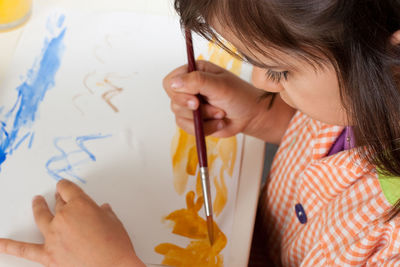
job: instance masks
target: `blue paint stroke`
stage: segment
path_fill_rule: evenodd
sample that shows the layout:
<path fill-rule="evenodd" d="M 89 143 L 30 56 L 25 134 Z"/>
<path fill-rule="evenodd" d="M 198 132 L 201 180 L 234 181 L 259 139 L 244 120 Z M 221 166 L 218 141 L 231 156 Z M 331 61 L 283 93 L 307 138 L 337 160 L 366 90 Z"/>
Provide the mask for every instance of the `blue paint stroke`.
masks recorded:
<path fill-rule="evenodd" d="M 37 116 L 39 107 L 45 96 L 48 90 L 55 86 L 55 76 L 61 64 L 61 57 L 64 50 L 63 40 L 65 35 L 66 29 L 63 25 L 65 15 L 60 15 L 55 22 L 57 28 L 53 28 L 58 31 L 57 35 L 45 40 L 40 57 L 36 59 L 32 68 L 28 70 L 25 80 L 21 85 L 16 88 L 18 95 L 16 102 L 12 108 L 5 116 L 6 121 L 2 121 L 0 127 L 0 168 L 9 154 L 10 156 L 30 134 L 31 138 L 28 145 L 29 149 L 32 145 L 34 133 L 30 130 Z"/>
<path fill-rule="evenodd" d="M 24 141 L 28 138 L 28 136 L 32 135 L 32 132 L 29 132 L 26 134 L 15 144 L 14 149 L 15 150 L 19 149 L 18 148 L 23 142 Z M 13 151 L 10 151 L 9 155 L 11 155 Z"/>
<path fill-rule="evenodd" d="M 33 133 L 32 131 L 30 138 L 29 145 L 28 143 L 28 148 L 31 149 L 35 135 L 34 131 Z"/>
<path fill-rule="evenodd" d="M 84 144 L 89 141 L 111 137 L 111 135 L 104 135 L 98 134 L 96 135 L 80 136 L 75 138 L 75 144 L 79 148 L 68 152 L 60 146 L 60 142 L 73 139 L 72 137 L 58 137 L 54 139 L 54 145 L 56 149 L 60 152 L 60 154 L 49 159 L 46 164 L 46 168 L 48 172 L 48 174 L 58 181 L 64 179 L 64 177 L 60 175 L 63 174 L 71 176 L 83 183 L 87 182 L 75 173 L 75 171 L 77 166 L 85 164 L 89 162 L 95 162 L 96 158 L 94 154 L 88 150 L 88 149 Z M 83 155 L 87 158 L 80 160 L 74 162 L 72 161 L 78 156 Z"/>

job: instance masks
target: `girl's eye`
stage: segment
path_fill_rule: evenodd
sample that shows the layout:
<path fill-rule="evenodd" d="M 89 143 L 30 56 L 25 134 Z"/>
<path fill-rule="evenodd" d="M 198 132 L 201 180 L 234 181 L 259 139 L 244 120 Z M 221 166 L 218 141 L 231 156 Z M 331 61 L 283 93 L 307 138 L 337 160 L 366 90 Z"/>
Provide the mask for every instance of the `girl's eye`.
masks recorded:
<path fill-rule="evenodd" d="M 268 69 L 266 72 L 266 74 L 267 78 L 274 82 L 279 83 L 283 77 L 286 82 L 288 75 L 288 71 L 284 71 L 278 72 Z"/>

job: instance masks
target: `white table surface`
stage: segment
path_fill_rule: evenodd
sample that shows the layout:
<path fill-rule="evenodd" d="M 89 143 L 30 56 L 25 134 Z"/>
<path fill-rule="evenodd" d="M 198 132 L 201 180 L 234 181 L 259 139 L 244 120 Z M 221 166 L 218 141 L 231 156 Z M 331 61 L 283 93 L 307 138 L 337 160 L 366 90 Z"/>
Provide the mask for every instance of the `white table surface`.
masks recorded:
<path fill-rule="evenodd" d="M 245 138 L 243 155 L 237 199 L 233 227 L 233 234 L 230 239 L 231 244 L 228 262 L 233 264 L 229 266 L 247 266 L 251 243 L 256 210 L 260 188 L 263 165 L 264 150 L 265 148 L 264 142 L 254 138 L 247 136 Z M 48 7 L 52 7 L 71 8 L 80 10 L 113 11 L 128 11 L 159 15 L 176 16 L 173 7 L 172 1 L 168 0 L 62 0 L 33 0 L 35 8 Z M 0 32 L 0 86 L 5 77 L 5 73 L 13 57 L 16 45 L 25 27 L 6 32 Z"/>

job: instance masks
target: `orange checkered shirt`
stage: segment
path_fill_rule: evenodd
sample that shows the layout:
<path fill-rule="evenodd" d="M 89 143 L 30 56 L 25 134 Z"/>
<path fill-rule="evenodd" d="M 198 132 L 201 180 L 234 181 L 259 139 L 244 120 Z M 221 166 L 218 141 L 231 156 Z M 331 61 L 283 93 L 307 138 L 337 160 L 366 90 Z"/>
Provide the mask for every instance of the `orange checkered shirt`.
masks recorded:
<path fill-rule="evenodd" d="M 292 119 L 274 159 L 269 178 L 261 199 L 261 208 L 267 251 L 275 266 L 400 266 L 400 216 L 386 222 L 385 213 L 393 207 L 385 196 L 375 167 L 359 157 L 355 148 L 327 156 L 329 150 L 342 131 L 343 127 L 324 124 L 297 111 Z M 295 204 L 300 205 L 305 215 L 295 211 Z M 301 224 L 300 215 L 307 216 L 307 221 Z"/>

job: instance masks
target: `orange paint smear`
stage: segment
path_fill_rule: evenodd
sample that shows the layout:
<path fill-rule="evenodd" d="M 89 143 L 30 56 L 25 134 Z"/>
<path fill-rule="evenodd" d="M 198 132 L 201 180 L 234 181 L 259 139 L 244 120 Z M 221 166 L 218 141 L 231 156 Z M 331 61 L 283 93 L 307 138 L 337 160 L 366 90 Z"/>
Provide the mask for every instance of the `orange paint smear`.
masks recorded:
<path fill-rule="evenodd" d="M 197 150 L 195 146 L 191 147 L 188 154 L 188 158 L 186 170 L 186 173 L 193 176 L 196 174 L 196 171 L 198 163 Z"/>
<path fill-rule="evenodd" d="M 188 169 L 188 163 L 190 167 L 189 156 L 190 151 L 195 145 L 195 137 L 188 134 L 181 129 L 178 129 L 177 133 L 174 137 L 172 143 L 172 162 L 174 178 L 174 182 L 173 182 L 175 190 L 181 196 L 185 191 L 189 176 Z"/>
<path fill-rule="evenodd" d="M 195 193 L 191 191 L 186 194 L 186 208 L 175 211 L 168 215 L 165 219 L 174 222 L 173 233 L 187 238 L 194 239 L 186 247 L 182 247 L 169 243 L 163 243 L 155 247 L 155 251 L 160 254 L 165 255 L 162 264 L 174 266 L 201 266 L 218 267 L 223 266 L 223 258 L 221 252 L 227 243 L 227 238 L 219 228 L 217 224 L 214 223 L 214 232 L 215 240 L 212 246 L 210 244 L 208 239 L 207 226 L 206 220 L 199 216 L 198 214 L 202 207 L 203 203 L 203 198 L 199 196 L 195 202 Z"/>
<path fill-rule="evenodd" d="M 223 169 L 221 167 L 219 178 L 218 176 L 214 177 L 214 184 L 216 191 L 216 195 L 213 204 L 213 211 L 216 216 L 219 216 L 225 206 L 227 202 L 228 196 L 228 190 L 225 182 L 224 173 Z"/>
<path fill-rule="evenodd" d="M 233 176 L 233 171 L 235 166 L 235 162 L 237 154 L 237 141 L 236 137 L 232 137 L 230 138 L 220 139 L 220 140 L 217 146 L 218 153 L 218 157 L 222 160 L 222 169 L 226 170 L 228 172 L 229 176 Z"/>
<path fill-rule="evenodd" d="M 186 194 L 186 208 L 177 210 L 170 213 L 165 219 L 174 223 L 172 233 L 189 239 L 190 241 L 186 247 L 182 247 L 169 243 L 163 243 L 155 247 L 155 251 L 160 254 L 164 255 L 163 264 L 173 266 L 223 266 L 223 255 L 221 254 L 227 243 L 227 239 L 225 235 L 214 221 L 214 231 L 215 240 L 213 245 L 211 246 L 208 239 L 207 226 L 207 222 L 198 214 L 202 210 L 203 202 L 203 197 L 196 150 L 195 137 L 187 133 L 181 129 L 178 129 L 172 141 L 171 151 L 173 172 L 174 176 L 174 187 L 176 192 L 181 195 L 185 192 L 188 184 L 189 177 L 196 178 L 195 188 Z M 214 185 L 211 190 L 213 191 L 213 210 L 216 217 L 220 215 L 226 206 L 228 199 L 228 188 L 225 180 L 227 176 L 232 177 L 234 168 L 236 163 L 237 149 L 237 141 L 236 137 L 221 139 L 210 136 L 206 138 L 208 164 L 211 178 L 212 175 Z M 242 62 L 230 55 L 222 49 L 215 45 L 210 43 L 208 49 L 208 59 L 201 54 L 197 59 L 205 59 L 231 71 L 237 75 L 241 74 Z"/>

